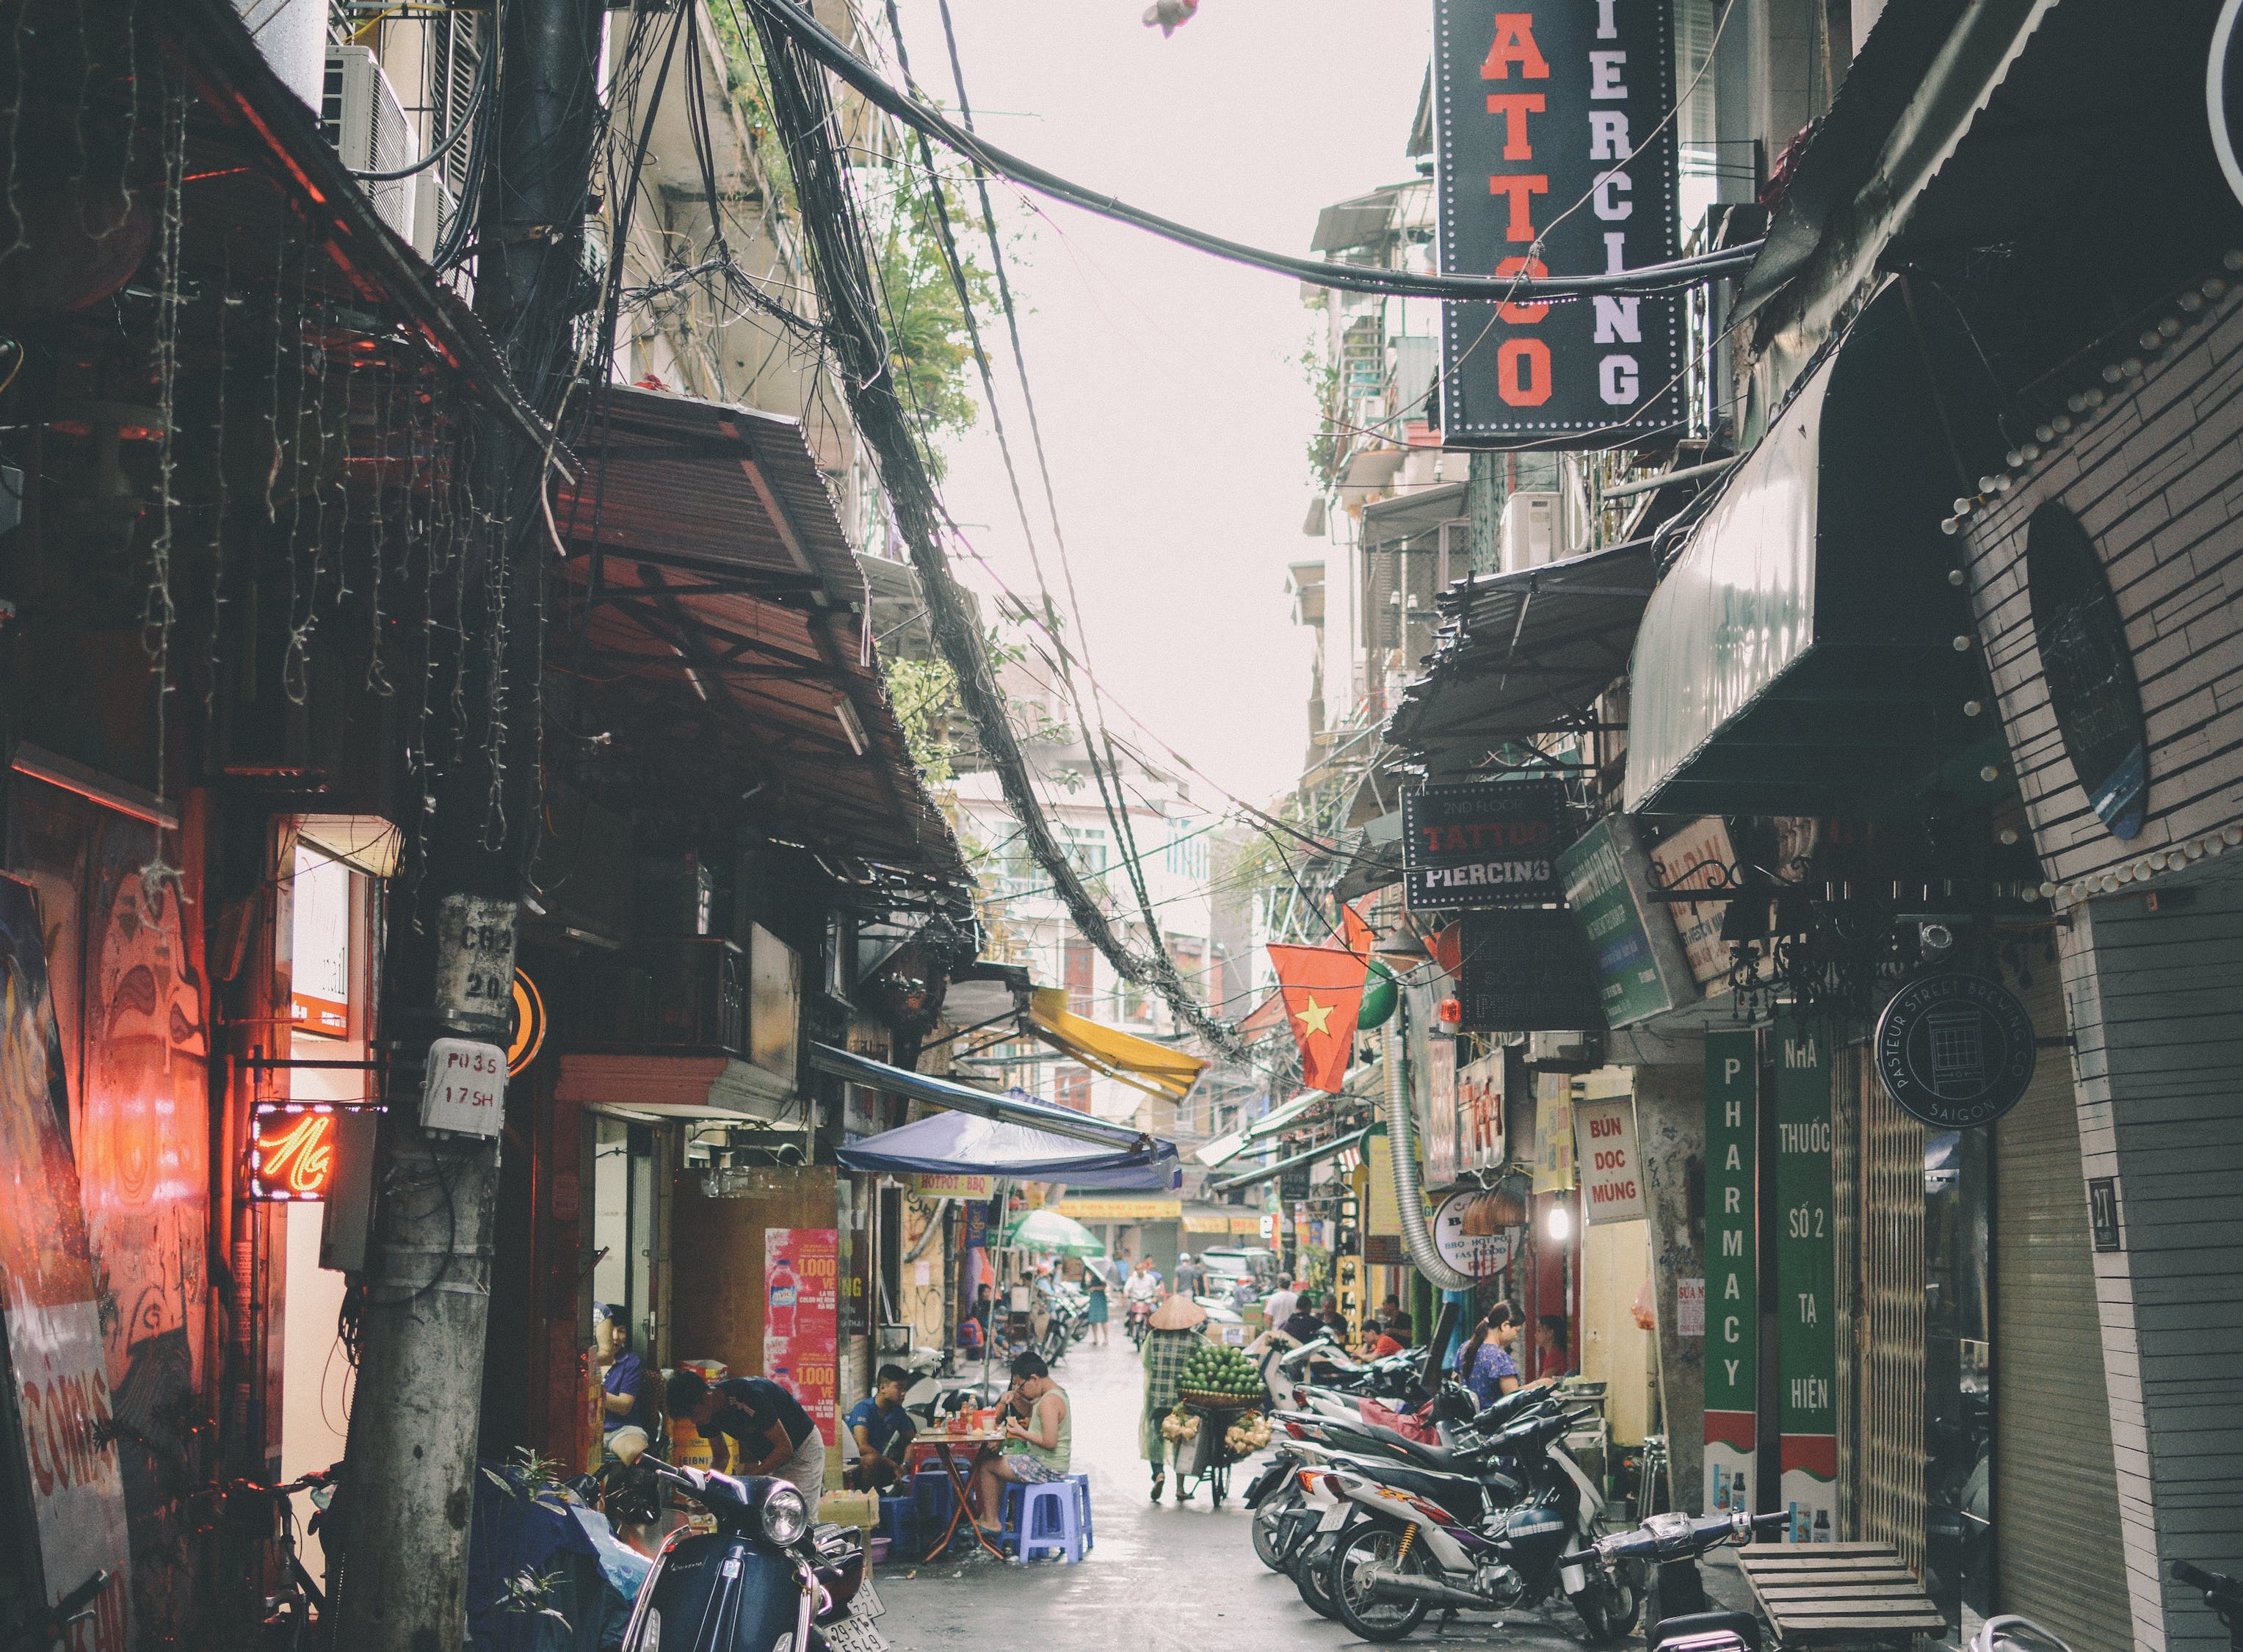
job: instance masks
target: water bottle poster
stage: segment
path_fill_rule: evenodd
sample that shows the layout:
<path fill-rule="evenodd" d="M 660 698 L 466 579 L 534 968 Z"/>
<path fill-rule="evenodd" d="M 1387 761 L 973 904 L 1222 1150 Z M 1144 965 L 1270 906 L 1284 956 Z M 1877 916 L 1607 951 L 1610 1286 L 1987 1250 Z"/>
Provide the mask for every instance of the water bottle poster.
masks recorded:
<path fill-rule="evenodd" d="M 791 1392 L 810 1414 L 827 1446 L 836 1443 L 838 1371 L 837 1229 L 765 1229 L 765 1375 Z"/>

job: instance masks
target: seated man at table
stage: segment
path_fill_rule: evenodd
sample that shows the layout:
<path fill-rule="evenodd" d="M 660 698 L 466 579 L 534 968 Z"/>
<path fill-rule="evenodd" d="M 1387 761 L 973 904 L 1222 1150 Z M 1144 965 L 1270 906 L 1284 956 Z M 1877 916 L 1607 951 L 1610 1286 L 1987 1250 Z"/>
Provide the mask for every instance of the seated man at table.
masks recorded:
<path fill-rule="evenodd" d="M 874 1396 L 860 1402 L 847 1413 L 845 1425 L 859 1450 L 858 1460 L 845 1473 L 845 1485 L 854 1490 L 879 1489 L 894 1484 L 903 1475 L 906 1455 L 916 1433 L 916 1425 L 902 1404 L 911 1376 L 903 1367 L 889 1365 L 879 1370 Z"/>
<path fill-rule="evenodd" d="M 665 1405 L 670 1418 L 689 1419 L 711 1443 L 713 1467 L 739 1476 L 772 1475 L 789 1481 L 815 1500 L 824 1491 L 824 1444 L 814 1422 L 793 1394 L 778 1383 L 761 1378 L 734 1378 L 712 1386 L 694 1370 L 680 1369 L 666 1385 Z M 738 1442 L 738 1452 L 718 1452 L 719 1435 Z"/>
<path fill-rule="evenodd" d="M 1012 1362 L 1013 1395 L 1029 1406 L 1026 1422 L 1013 1417 L 1010 1405 L 1003 1408 L 1003 1443 L 976 1463 L 972 1489 L 973 1507 L 982 1526 L 1000 1525 L 1005 1485 L 1047 1483 L 1066 1478 L 1071 1461 L 1071 1406 L 1067 1394 L 1050 1377 L 1048 1365 L 1032 1351 L 1017 1355 Z"/>

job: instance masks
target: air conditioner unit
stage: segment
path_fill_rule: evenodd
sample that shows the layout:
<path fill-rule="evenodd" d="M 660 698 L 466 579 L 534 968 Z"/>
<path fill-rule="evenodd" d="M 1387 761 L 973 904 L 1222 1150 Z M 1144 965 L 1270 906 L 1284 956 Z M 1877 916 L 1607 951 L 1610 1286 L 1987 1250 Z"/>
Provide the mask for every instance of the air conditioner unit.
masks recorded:
<path fill-rule="evenodd" d="M 442 179 L 441 165 L 431 166 L 410 180 L 414 188 L 412 244 L 423 259 L 430 259 L 448 233 L 459 206 L 455 198 Z"/>
<path fill-rule="evenodd" d="M 1562 496 L 1555 490 L 1522 490 L 1510 494 L 1504 505 L 1500 526 L 1501 567 L 1504 573 L 1514 572 L 1561 559 L 1566 553 Z"/>
<path fill-rule="evenodd" d="M 394 172 L 410 165 L 418 158 L 418 142 L 402 106 L 374 52 L 369 48 L 347 45 L 328 47 L 321 112 L 323 130 L 347 167 L 357 172 Z M 407 242 L 414 242 L 417 179 L 408 178 L 364 185 L 380 218 Z"/>

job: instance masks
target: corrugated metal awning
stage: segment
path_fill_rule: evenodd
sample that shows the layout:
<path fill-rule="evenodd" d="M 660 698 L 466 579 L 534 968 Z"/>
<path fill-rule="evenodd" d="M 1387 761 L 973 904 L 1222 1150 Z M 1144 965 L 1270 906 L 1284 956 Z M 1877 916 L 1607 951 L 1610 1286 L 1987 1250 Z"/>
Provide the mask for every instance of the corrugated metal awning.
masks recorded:
<path fill-rule="evenodd" d="M 941 901 L 971 887 L 953 834 L 919 779 L 865 632 L 866 583 L 798 421 L 757 410 L 616 385 L 590 423 L 583 481 L 556 497 L 555 519 L 572 553 L 562 565 L 561 633 L 548 653 L 550 670 L 578 677 L 577 725 L 612 735 L 588 783 L 624 809 L 661 791 L 748 822 L 769 837 L 853 866 L 867 884 Z"/>

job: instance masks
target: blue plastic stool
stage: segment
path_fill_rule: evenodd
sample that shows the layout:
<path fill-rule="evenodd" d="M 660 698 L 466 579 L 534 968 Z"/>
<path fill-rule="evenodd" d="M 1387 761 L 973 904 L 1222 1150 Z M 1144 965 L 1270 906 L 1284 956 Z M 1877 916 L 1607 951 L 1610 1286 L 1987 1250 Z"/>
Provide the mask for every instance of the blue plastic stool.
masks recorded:
<path fill-rule="evenodd" d="M 913 1476 L 912 1494 L 918 1521 L 923 1529 L 930 1531 L 947 1525 L 957 1500 L 951 1480 L 939 1463 L 921 1467 Z"/>
<path fill-rule="evenodd" d="M 1087 1550 L 1081 1515 L 1082 1494 L 1069 1480 L 1025 1486 L 1019 1520 L 1017 1552 L 1023 1561 L 1034 1559 L 1041 1552 L 1054 1551 L 1068 1562 L 1081 1562 Z"/>
<path fill-rule="evenodd" d="M 915 1554 L 917 1547 L 916 1538 L 919 1523 L 917 1514 L 915 1495 L 907 1494 L 882 1495 L 879 1500 L 879 1534 L 890 1541 L 897 1555 Z M 906 1536 L 908 1528 L 910 1540 Z"/>
<path fill-rule="evenodd" d="M 1087 1553 L 1095 1548 L 1095 1534 L 1088 1476 L 1081 1473 L 1074 1473 L 1067 1476 L 1067 1482 L 1077 1490 L 1083 1549 Z"/>

